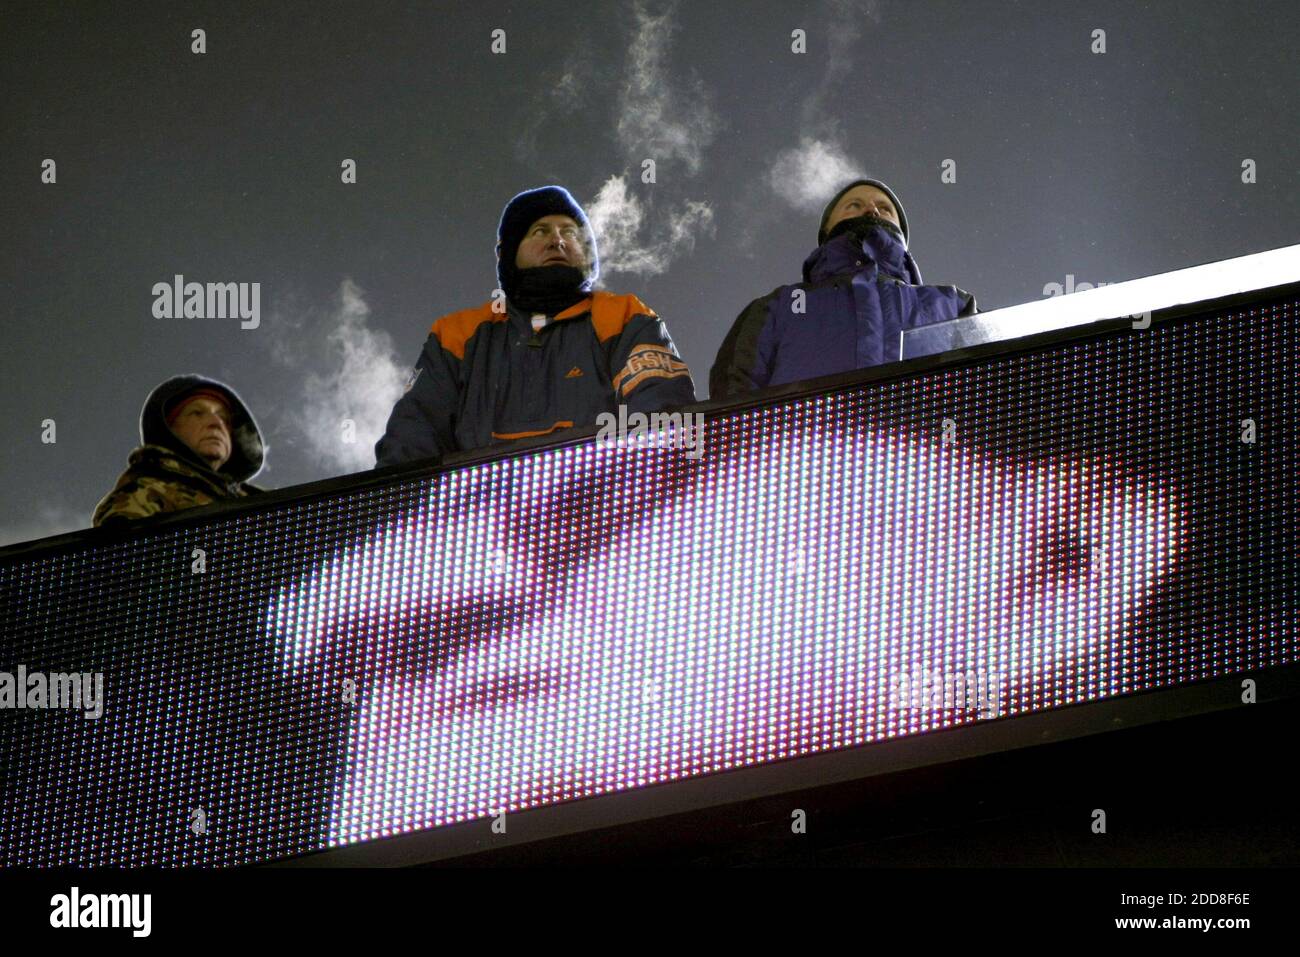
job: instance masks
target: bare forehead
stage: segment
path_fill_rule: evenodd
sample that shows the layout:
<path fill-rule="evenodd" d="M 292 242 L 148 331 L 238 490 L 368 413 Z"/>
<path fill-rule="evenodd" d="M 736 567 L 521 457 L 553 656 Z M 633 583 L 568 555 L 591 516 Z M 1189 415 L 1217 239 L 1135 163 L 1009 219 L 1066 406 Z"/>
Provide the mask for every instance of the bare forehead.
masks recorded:
<path fill-rule="evenodd" d="M 837 207 L 842 207 L 855 199 L 872 201 L 883 198 L 893 206 L 892 202 L 884 192 L 876 187 L 864 184 L 856 187 L 851 190 L 842 197 Z"/>
<path fill-rule="evenodd" d="M 562 227 L 572 227 L 577 228 L 578 224 L 574 219 L 567 215 L 561 214 L 554 214 L 540 218 L 530 225 L 529 230 L 530 232 L 540 226 L 545 227 L 557 226 Z"/>

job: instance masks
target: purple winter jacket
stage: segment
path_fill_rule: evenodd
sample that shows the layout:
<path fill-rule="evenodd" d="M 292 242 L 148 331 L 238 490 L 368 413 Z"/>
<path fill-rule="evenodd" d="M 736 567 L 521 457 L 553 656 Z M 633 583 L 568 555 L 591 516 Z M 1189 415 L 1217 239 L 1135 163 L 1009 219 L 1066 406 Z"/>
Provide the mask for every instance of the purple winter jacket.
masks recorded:
<path fill-rule="evenodd" d="M 850 371 L 897 360 L 900 331 L 973 314 L 978 310 L 973 296 L 953 285 L 923 285 L 919 271 L 897 232 L 888 226 L 872 225 L 857 234 L 846 232 L 827 240 L 804 261 L 802 283 L 782 286 L 750 304 L 737 318 L 720 349 L 710 375 L 710 399 L 720 399 L 767 387 Z"/>

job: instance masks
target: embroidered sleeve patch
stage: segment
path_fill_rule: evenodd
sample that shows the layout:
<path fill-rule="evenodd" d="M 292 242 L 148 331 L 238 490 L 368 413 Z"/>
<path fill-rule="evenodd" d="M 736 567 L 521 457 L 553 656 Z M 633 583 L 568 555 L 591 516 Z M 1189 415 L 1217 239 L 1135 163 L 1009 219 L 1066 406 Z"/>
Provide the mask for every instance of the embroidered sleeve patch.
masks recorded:
<path fill-rule="evenodd" d="M 655 378 L 672 378 L 689 375 L 689 370 L 685 363 L 667 347 L 655 344 L 643 344 L 633 348 L 624 367 L 613 379 L 613 385 L 617 394 L 625 397 L 647 380 Z"/>

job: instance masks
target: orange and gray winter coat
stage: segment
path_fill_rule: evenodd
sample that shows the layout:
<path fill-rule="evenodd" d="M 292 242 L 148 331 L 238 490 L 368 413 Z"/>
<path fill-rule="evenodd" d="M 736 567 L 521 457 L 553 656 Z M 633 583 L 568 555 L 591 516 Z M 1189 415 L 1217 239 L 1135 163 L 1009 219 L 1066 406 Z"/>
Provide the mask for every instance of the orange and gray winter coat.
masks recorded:
<path fill-rule="evenodd" d="M 530 316 L 507 299 L 504 311 L 494 311 L 492 302 L 441 317 L 433 325 L 405 393 L 394 407 L 384 435 L 375 446 L 378 466 L 393 465 L 596 423 L 601 412 L 616 413 L 621 403 L 631 412 L 647 413 L 696 401 L 692 379 L 660 318 L 635 296 L 594 291 L 535 331 Z"/>
<path fill-rule="evenodd" d="M 194 374 L 170 378 L 153 390 L 142 409 L 140 420 L 141 445 L 129 453 L 128 466 L 113 488 L 99 503 L 93 514 L 93 525 L 124 522 L 245 497 L 263 490 L 246 483 L 262 468 L 264 453 L 262 438 L 252 415 L 237 394 L 226 385 Z M 198 387 L 214 390 L 226 395 L 232 412 L 231 456 L 218 472 L 171 431 L 165 419 L 174 406 Z"/>

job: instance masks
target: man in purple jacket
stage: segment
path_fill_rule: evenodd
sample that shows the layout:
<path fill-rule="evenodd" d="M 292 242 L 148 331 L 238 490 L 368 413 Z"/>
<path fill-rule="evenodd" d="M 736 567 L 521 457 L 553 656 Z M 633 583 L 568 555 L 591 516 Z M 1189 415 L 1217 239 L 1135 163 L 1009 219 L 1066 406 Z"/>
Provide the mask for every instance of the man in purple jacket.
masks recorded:
<path fill-rule="evenodd" d="M 817 248 L 804 262 L 802 283 L 782 286 L 752 303 L 737 318 L 720 349 L 710 375 L 710 399 L 731 397 L 761 388 L 869 367 L 897 359 L 900 331 L 976 313 L 975 297 L 952 285 L 925 285 L 908 248 L 909 227 L 901 202 L 885 183 L 862 178 L 847 185 L 828 203 L 821 220 Z"/>

